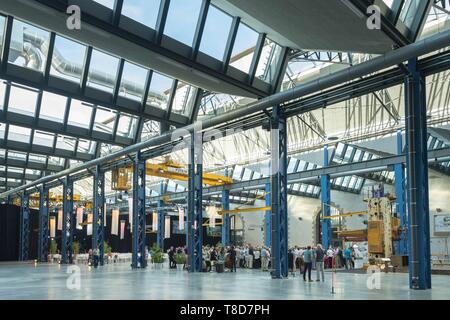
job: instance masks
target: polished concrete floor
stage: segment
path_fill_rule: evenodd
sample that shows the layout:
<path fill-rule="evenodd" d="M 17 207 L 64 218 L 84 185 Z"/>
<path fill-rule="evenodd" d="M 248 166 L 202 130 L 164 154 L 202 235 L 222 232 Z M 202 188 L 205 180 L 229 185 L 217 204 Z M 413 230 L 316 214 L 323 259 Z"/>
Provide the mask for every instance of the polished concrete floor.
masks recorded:
<path fill-rule="evenodd" d="M 433 290 L 415 291 L 408 289 L 408 274 L 380 274 L 380 288 L 371 290 L 367 286 L 368 275 L 351 273 L 336 273 L 335 294 L 331 294 L 331 283 L 332 273 L 325 273 L 326 282 L 304 282 L 298 275 L 281 280 L 272 280 L 266 272 L 241 270 L 236 273 L 211 273 L 191 274 L 187 272 L 167 269 L 155 270 L 150 267 L 145 270 L 131 270 L 128 264 L 116 264 L 94 269 L 84 265 L 80 266 L 79 280 L 67 273 L 69 267 L 52 264 L 0 263 L 0 299 L 162 299 L 198 300 L 203 299 L 265 299 L 269 300 L 282 299 L 297 299 L 301 300 L 318 299 L 450 299 L 450 276 L 433 275 Z M 79 288 L 68 289 L 67 282 L 71 287 L 79 283 Z"/>

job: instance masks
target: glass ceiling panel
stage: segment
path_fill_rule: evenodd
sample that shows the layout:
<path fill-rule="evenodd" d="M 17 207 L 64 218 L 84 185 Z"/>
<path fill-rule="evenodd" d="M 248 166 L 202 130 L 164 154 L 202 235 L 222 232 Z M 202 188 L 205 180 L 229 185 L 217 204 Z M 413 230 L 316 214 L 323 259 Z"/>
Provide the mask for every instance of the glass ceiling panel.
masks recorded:
<path fill-rule="evenodd" d="M 189 46 L 192 46 L 193 40 L 197 25 L 202 0 L 172 0 L 170 3 L 165 27 L 164 34 Z"/>
<path fill-rule="evenodd" d="M 5 132 L 6 124 L 2 123 L 0 123 L 0 139 L 5 139 Z"/>
<path fill-rule="evenodd" d="M 48 48 L 47 44 L 50 36 L 49 32 L 22 22 L 14 18 L 11 40 L 9 55 L 9 62 L 16 65 L 32 69 L 38 71 L 43 72 L 45 67 L 48 52 Z"/>
<path fill-rule="evenodd" d="M 141 137 L 141 141 L 145 141 L 154 136 L 158 135 L 160 132 L 160 123 L 156 121 L 152 120 L 150 120 L 145 122 L 142 130 Z"/>
<path fill-rule="evenodd" d="M 65 79 L 76 83 L 80 83 L 84 66 L 84 62 L 86 53 L 86 46 L 79 43 L 57 35 L 55 38 L 55 43 L 50 72 L 51 75 Z"/>
<path fill-rule="evenodd" d="M 66 136 L 58 135 L 57 137 L 56 148 L 70 151 L 74 151 L 75 146 L 76 142 L 76 140 L 77 139 Z"/>
<path fill-rule="evenodd" d="M 102 142 L 101 152 L 101 156 L 107 155 L 111 153 L 115 152 L 122 149 L 120 146 L 103 143 Z"/>
<path fill-rule="evenodd" d="M 40 170 L 26 169 L 25 172 L 25 174 L 36 175 L 40 175 L 41 173 L 41 171 Z"/>
<path fill-rule="evenodd" d="M 186 83 L 179 81 L 177 88 L 172 107 L 172 111 L 179 114 L 188 115 L 192 108 L 194 102 L 195 96 L 195 92 L 196 92 L 195 88 L 191 86 Z"/>
<path fill-rule="evenodd" d="M 0 16 L 0 52 L 2 52 L 3 45 L 4 39 L 5 22 L 6 20 L 4 16 Z"/>
<path fill-rule="evenodd" d="M 51 156 L 49 157 L 48 158 L 49 164 L 61 166 L 64 166 L 65 160 L 62 158 Z"/>
<path fill-rule="evenodd" d="M 133 138 L 135 134 L 137 122 L 137 118 L 129 116 L 130 115 L 121 114 L 119 120 L 117 131 L 117 135 L 129 138 Z"/>
<path fill-rule="evenodd" d="M 115 1 L 116 0 L 93 0 L 93 1 L 98 3 L 110 9 L 113 9 Z"/>
<path fill-rule="evenodd" d="M 118 70 L 119 63 L 119 59 L 110 55 L 95 49 L 93 49 L 92 54 L 88 75 L 87 85 L 94 88 L 107 92 L 112 93 L 116 82 L 116 77 Z"/>
<path fill-rule="evenodd" d="M 20 152 L 13 152 L 9 151 L 8 154 L 8 158 L 12 159 L 21 160 L 25 160 L 26 158 L 26 153 Z"/>
<path fill-rule="evenodd" d="M 113 132 L 114 123 L 116 119 L 117 114 L 111 110 L 109 110 L 97 107 L 96 115 L 95 116 L 94 129 L 95 131 L 104 132 L 110 134 L 114 133 Z"/>
<path fill-rule="evenodd" d="M 94 154 L 96 146 L 96 142 L 80 139 L 79 139 L 77 152 L 92 154 Z"/>
<path fill-rule="evenodd" d="M 254 53 L 258 38 L 258 33 L 246 25 L 241 22 L 239 25 L 238 31 L 233 49 L 231 58 L 230 65 L 246 73 L 250 72 L 249 71 L 250 67 Z"/>
<path fill-rule="evenodd" d="M 54 134 L 47 133 L 38 131 L 37 130 L 34 134 L 33 143 L 35 145 L 39 145 L 49 147 L 53 147 L 54 139 L 55 138 Z"/>
<path fill-rule="evenodd" d="M 46 161 L 46 157 L 44 156 L 39 155 L 35 154 L 29 154 L 29 161 L 32 162 L 41 163 L 45 163 Z"/>
<path fill-rule="evenodd" d="M 148 70 L 144 68 L 125 61 L 119 91 L 119 95 L 130 99 L 135 100 L 140 102 L 143 96 L 145 88 L 144 88 L 147 78 Z"/>
<path fill-rule="evenodd" d="M 157 73 L 158 72 L 153 72 L 150 86 L 148 96 L 147 105 L 159 108 L 165 110 L 167 109 L 171 88 L 173 84 L 173 79 L 161 74 Z"/>
<path fill-rule="evenodd" d="M 44 91 L 42 97 L 42 101 L 40 111 L 39 118 L 48 120 L 60 123 L 63 121 L 66 107 L 67 99 L 66 97 L 48 92 Z"/>
<path fill-rule="evenodd" d="M 282 51 L 282 47 L 277 44 L 269 39 L 266 39 L 258 64 L 255 76 L 268 83 L 272 83 L 275 79 L 276 73 L 276 68 L 280 60 Z"/>
<path fill-rule="evenodd" d="M 6 138 L 9 140 L 27 143 L 30 143 L 31 133 L 31 129 L 12 125 L 9 125 L 8 137 Z"/>
<path fill-rule="evenodd" d="M 90 121 L 93 108 L 85 103 L 79 100 L 73 99 L 71 102 L 69 115 L 68 120 L 68 125 L 76 126 L 82 128 L 88 129 L 90 125 Z"/>
<path fill-rule="evenodd" d="M 200 47 L 200 51 L 222 61 L 224 54 L 228 37 L 231 27 L 232 17 L 220 10 L 214 6 L 210 5 L 208 12 L 202 37 Z"/>
<path fill-rule="evenodd" d="M 24 173 L 24 169 L 22 168 L 13 167 L 9 166 L 8 168 L 7 166 L 7 172 L 16 173 L 24 174 L 22 173 Z"/>
<path fill-rule="evenodd" d="M 6 82 L 4 81 L 0 81 L 0 110 L 3 111 L 5 95 L 6 86 Z M 0 49 L 1 51 L 1 47 Z"/>
<path fill-rule="evenodd" d="M 15 86 L 11 86 L 11 91 L 9 101 L 8 111 L 22 114 L 33 117 L 35 116 L 36 103 L 38 94 L 36 91 L 29 90 L 24 88 Z"/>
<path fill-rule="evenodd" d="M 161 0 L 124 0 L 122 11 L 122 15 L 126 16 L 132 19 L 153 29 L 155 29 L 156 24 Z"/>

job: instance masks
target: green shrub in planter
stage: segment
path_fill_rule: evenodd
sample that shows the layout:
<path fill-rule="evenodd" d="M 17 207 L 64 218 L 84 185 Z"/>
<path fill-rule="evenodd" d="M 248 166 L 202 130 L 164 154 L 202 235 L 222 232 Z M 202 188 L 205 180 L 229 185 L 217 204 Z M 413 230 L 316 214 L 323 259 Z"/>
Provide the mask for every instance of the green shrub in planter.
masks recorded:
<path fill-rule="evenodd" d="M 104 254 L 108 254 L 112 253 L 112 247 L 110 246 L 109 245 L 105 240 L 104 242 Z"/>
<path fill-rule="evenodd" d="M 155 244 L 152 248 L 151 253 L 151 258 L 153 263 L 163 263 L 164 261 L 164 255 L 160 248 Z"/>
<path fill-rule="evenodd" d="M 74 255 L 78 255 L 80 251 L 80 245 L 78 241 L 74 241 L 76 242 L 73 242 L 73 253 Z"/>
<path fill-rule="evenodd" d="M 177 265 L 181 265 L 185 263 L 186 259 L 185 255 L 183 254 L 176 254 L 174 257 L 174 259 Z"/>
<path fill-rule="evenodd" d="M 57 241 L 56 243 L 55 239 L 52 239 L 50 243 L 50 252 L 52 255 L 56 254 L 58 249 L 57 248 Z"/>

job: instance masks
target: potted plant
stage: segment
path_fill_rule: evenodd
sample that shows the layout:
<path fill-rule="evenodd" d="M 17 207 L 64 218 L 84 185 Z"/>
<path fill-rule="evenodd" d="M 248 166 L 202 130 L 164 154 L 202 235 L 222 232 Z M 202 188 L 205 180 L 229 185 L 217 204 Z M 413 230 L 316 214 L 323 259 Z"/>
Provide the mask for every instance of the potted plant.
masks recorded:
<path fill-rule="evenodd" d="M 104 255 L 108 256 L 107 257 L 107 263 L 109 263 L 112 258 L 112 248 L 108 243 L 107 241 L 104 241 Z"/>
<path fill-rule="evenodd" d="M 55 239 L 51 239 L 50 246 L 50 259 L 53 263 L 53 257 L 56 253 L 57 255 L 57 243 Z"/>
<path fill-rule="evenodd" d="M 184 254 L 180 253 L 179 253 L 174 256 L 174 259 L 176 263 L 177 270 L 183 270 L 184 265 L 186 261 L 186 258 Z"/>
<path fill-rule="evenodd" d="M 161 269 L 164 262 L 164 255 L 160 248 L 155 244 L 152 248 L 151 253 L 151 260 L 155 267 L 155 269 Z"/>

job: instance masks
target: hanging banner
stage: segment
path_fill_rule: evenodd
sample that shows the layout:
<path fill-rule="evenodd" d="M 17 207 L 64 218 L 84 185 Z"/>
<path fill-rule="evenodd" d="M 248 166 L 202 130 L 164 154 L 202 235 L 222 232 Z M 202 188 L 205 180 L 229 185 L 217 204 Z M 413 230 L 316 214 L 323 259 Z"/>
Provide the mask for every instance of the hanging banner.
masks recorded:
<path fill-rule="evenodd" d="M 49 223 L 50 227 L 50 236 L 51 238 L 55 238 L 56 234 L 56 230 L 55 229 L 56 225 L 56 221 L 55 217 L 50 217 Z"/>
<path fill-rule="evenodd" d="M 132 197 L 128 197 L 128 203 L 129 213 L 129 217 L 128 217 L 130 228 L 130 232 L 132 229 L 133 213 L 133 199 Z"/>
<path fill-rule="evenodd" d="M 106 213 L 107 209 L 106 203 L 105 202 L 103 210 L 104 226 L 105 227 L 107 226 L 107 222 L 106 217 L 107 217 Z"/>
<path fill-rule="evenodd" d="M 184 230 L 184 227 L 185 211 L 183 207 L 178 207 L 178 215 L 179 217 L 178 230 Z"/>
<path fill-rule="evenodd" d="M 197 229 L 197 221 L 195 220 L 193 225 L 193 229 Z"/>
<path fill-rule="evenodd" d="M 152 229 L 153 231 L 157 231 L 158 229 L 158 214 L 155 212 L 153 212 L 152 217 Z"/>
<path fill-rule="evenodd" d="M 81 230 L 83 229 L 82 222 L 83 224 L 83 219 L 84 209 L 81 207 L 77 207 L 76 212 L 76 228 L 77 230 Z"/>
<path fill-rule="evenodd" d="M 88 236 L 93 234 L 93 213 L 88 213 L 87 218 L 87 234 Z"/>
<path fill-rule="evenodd" d="M 119 210 L 117 209 L 113 209 L 112 212 L 111 230 L 111 235 L 119 235 L 118 231 L 119 217 Z"/>
<path fill-rule="evenodd" d="M 165 219 L 165 225 L 164 238 L 170 238 L 170 233 L 171 229 L 170 231 L 171 221 L 170 216 L 166 216 Z"/>
<path fill-rule="evenodd" d="M 126 222 L 125 220 L 121 220 L 120 223 L 120 238 L 121 240 L 124 239 L 125 229 L 125 222 Z"/>
<path fill-rule="evenodd" d="M 63 213 L 62 209 L 59 209 L 58 211 L 57 224 L 57 228 L 58 230 L 62 230 L 63 222 Z"/>
<path fill-rule="evenodd" d="M 209 227 L 211 228 L 215 228 L 215 222 L 216 218 L 214 215 L 210 217 L 209 223 Z"/>

